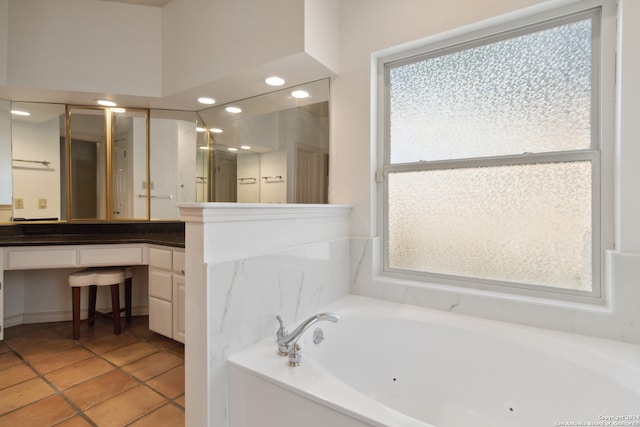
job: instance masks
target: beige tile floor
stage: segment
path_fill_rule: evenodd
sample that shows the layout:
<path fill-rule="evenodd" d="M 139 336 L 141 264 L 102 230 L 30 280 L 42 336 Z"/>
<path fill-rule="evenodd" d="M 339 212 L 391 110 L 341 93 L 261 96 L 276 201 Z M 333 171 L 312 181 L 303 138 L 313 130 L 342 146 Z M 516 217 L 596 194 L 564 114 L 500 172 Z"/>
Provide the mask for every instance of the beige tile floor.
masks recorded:
<path fill-rule="evenodd" d="M 184 426 L 184 345 L 149 331 L 147 316 L 139 316 L 128 323 L 120 336 L 113 335 L 112 324 L 105 320 L 97 320 L 92 328 L 85 324 L 81 326 L 81 339 L 73 341 L 71 322 L 31 324 L 6 328 L 4 341 L 0 341 L 0 426 L 38 427 L 53 426 L 67 427 L 84 426 L 142 427 L 147 426 Z"/>

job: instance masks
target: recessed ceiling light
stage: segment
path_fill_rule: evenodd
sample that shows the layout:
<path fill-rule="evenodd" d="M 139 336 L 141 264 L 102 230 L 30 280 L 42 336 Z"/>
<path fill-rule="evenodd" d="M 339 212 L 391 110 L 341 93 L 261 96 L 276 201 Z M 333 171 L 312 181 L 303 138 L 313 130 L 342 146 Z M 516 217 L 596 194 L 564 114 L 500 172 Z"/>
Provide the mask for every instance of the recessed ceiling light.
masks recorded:
<path fill-rule="evenodd" d="M 292 92 L 291 93 L 291 94 L 293 97 L 303 99 L 301 98 L 306 98 L 310 96 L 309 93 L 303 90 L 296 90 Z"/>
<path fill-rule="evenodd" d="M 109 100 L 101 99 L 96 100 L 96 102 L 100 105 L 110 107 L 114 107 L 118 104 L 116 102 Z"/>
<path fill-rule="evenodd" d="M 11 110 L 11 114 L 12 114 L 20 116 L 29 116 L 32 114 L 30 113 L 25 111 L 19 110 Z"/>
<path fill-rule="evenodd" d="M 213 128 L 209 129 L 211 131 L 209 132 L 216 133 L 223 133 L 223 130 L 218 128 Z"/>
<path fill-rule="evenodd" d="M 238 151 L 238 149 L 234 147 L 228 147 L 228 151 L 234 152 Z"/>
<path fill-rule="evenodd" d="M 230 113 L 234 113 L 234 114 L 242 112 L 242 109 L 238 107 L 230 106 L 228 108 L 227 106 L 225 110 Z"/>
<path fill-rule="evenodd" d="M 203 127 L 196 127 L 196 131 L 199 132 L 204 132 L 207 130 Z"/>
<path fill-rule="evenodd" d="M 285 82 L 285 80 L 281 78 L 276 76 L 272 76 L 265 79 L 265 81 L 268 85 L 273 86 L 280 86 L 284 84 Z"/>
<path fill-rule="evenodd" d="M 212 98 L 204 97 L 200 97 L 199 99 L 198 97 L 198 102 L 203 104 L 210 105 L 215 103 L 216 101 Z"/>
<path fill-rule="evenodd" d="M 246 150 L 250 150 L 251 148 L 252 147 L 247 145 L 244 145 L 240 146 L 241 149 Z"/>
<path fill-rule="evenodd" d="M 126 112 L 126 108 L 116 107 L 114 108 L 110 108 L 110 111 L 114 113 L 122 113 Z"/>

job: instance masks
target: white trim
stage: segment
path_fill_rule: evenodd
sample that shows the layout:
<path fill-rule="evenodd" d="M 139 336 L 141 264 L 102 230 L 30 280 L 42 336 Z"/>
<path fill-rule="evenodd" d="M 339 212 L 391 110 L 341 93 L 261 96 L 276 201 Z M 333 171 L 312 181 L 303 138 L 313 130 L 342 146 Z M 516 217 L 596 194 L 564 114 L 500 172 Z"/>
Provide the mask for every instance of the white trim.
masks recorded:
<path fill-rule="evenodd" d="M 180 219 L 186 222 L 215 223 L 253 221 L 263 221 L 289 219 L 339 217 L 346 217 L 350 215 L 351 207 L 344 205 L 314 204 L 270 204 L 248 203 L 228 203 L 209 202 L 205 203 L 179 203 L 180 213 Z"/>

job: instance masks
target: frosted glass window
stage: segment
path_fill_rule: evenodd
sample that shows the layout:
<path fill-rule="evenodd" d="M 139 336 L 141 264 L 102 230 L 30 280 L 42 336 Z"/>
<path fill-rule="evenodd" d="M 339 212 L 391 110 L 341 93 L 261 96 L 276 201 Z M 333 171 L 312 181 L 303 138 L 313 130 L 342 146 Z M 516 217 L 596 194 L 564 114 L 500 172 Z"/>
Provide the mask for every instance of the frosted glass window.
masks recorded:
<path fill-rule="evenodd" d="M 578 21 L 466 49 L 400 62 L 389 67 L 388 84 L 390 159 L 391 164 L 464 158 L 561 151 L 591 148 L 592 42 L 592 19 Z"/>
<path fill-rule="evenodd" d="M 527 284 L 588 291 L 592 289 L 592 218 L 591 199 L 592 166 L 590 161 L 435 170 L 391 173 L 389 179 L 388 224 L 388 255 L 390 268 Z"/>
<path fill-rule="evenodd" d="M 602 9 L 597 7 L 550 19 L 548 15 L 519 28 L 516 23 L 507 31 L 473 39 L 454 38 L 449 46 L 439 37 L 431 50 L 410 51 L 381 62 L 384 97 L 380 110 L 384 118 L 382 179 L 383 203 L 384 274 L 433 283 L 453 283 L 493 290 L 589 301 L 601 297 L 602 247 L 612 244 L 610 223 L 601 224 L 604 207 L 602 185 L 608 181 L 611 164 L 603 162 L 600 150 L 612 135 L 603 131 L 612 127 L 610 114 L 603 120 L 605 88 L 612 87 L 613 69 L 601 59 L 604 49 Z M 612 37 L 612 27 L 606 26 L 608 37 Z M 600 81 L 606 76 L 606 86 Z"/>

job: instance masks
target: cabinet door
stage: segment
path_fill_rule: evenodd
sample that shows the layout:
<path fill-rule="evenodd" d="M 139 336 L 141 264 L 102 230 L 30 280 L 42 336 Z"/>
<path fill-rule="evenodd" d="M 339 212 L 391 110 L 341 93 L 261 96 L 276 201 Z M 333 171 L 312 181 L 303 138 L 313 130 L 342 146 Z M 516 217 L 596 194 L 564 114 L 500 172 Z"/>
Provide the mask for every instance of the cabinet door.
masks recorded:
<path fill-rule="evenodd" d="M 162 335 L 172 338 L 173 321 L 172 314 L 172 303 L 167 301 L 152 297 L 149 297 L 149 329 Z"/>
<path fill-rule="evenodd" d="M 181 275 L 174 275 L 173 278 L 173 339 L 183 343 L 185 342 L 185 277 Z"/>
<path fill-rule="evenodd" d="M 172 301 L 172 274 L 168 272 L 160 271 L 150 267 L 149 272 L 149 297 L 156 297 L 168 301 Z"/>

